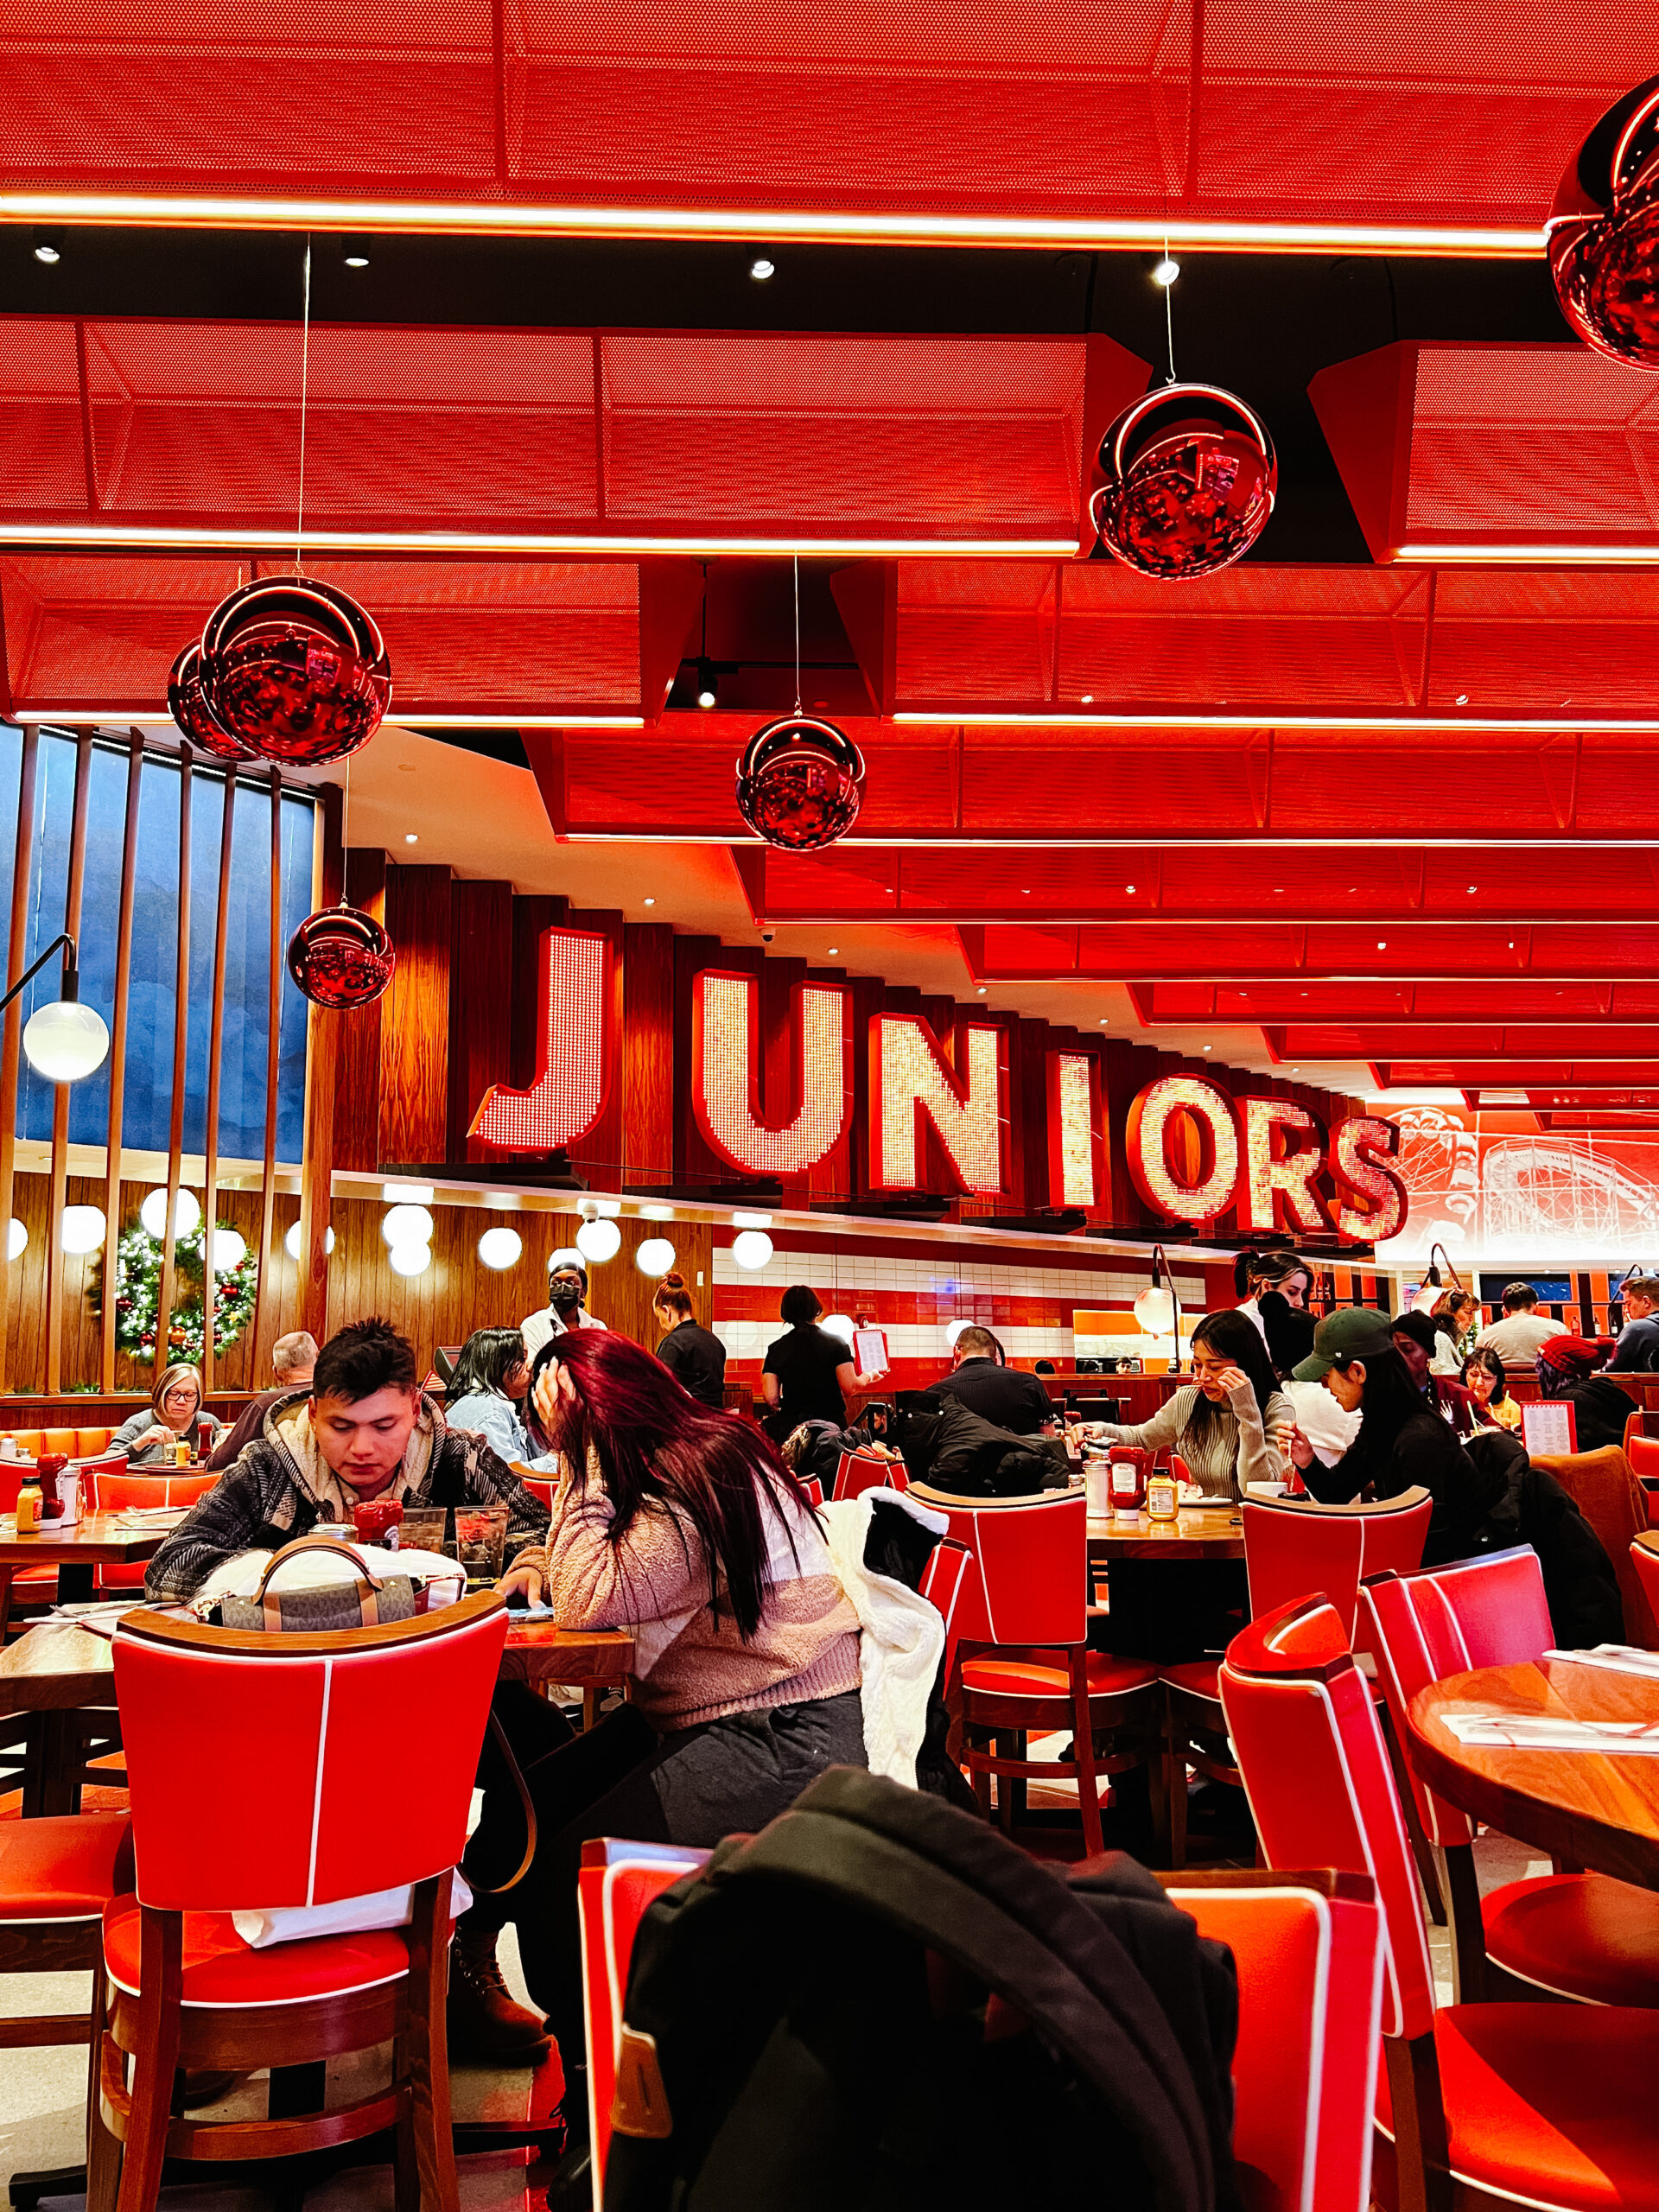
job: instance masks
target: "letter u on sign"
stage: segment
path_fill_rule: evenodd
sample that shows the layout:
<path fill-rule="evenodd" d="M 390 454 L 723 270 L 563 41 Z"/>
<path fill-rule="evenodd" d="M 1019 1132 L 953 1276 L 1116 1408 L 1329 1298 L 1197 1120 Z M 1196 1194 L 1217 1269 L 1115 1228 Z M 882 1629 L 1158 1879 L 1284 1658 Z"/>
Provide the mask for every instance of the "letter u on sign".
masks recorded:
<path fill-rule="evenodd" d="M 541 937 L 538 963 L 538 1071 L 535 1083 L 525 1091 L 495 1084 L 484 1095 L 468 1135 L 505 1150 L 544 1154 L 569 1147 L 590 1131 L 605 1109 L 612 1062 L 613 959 L 612 940 L 601 934 L 550 929 Z"/>
<path fill-rule="evenodd" d="M 757 980 L 748 974 L 702 971 L 693 984 L 693 1107 L 699 1129 L 713 1150 L 731 1166 L 750 1174 L 782 1177 L 803 1175 L 832 1152 L 846 1130 L 853 1101 L 849 1069 L 848 994 L 837 985 L 801 985 L 791 993 L 795 1112 L 786 1123 L 770 1127 L 763 1118 L 760 1095 L 760 993 Z"/>

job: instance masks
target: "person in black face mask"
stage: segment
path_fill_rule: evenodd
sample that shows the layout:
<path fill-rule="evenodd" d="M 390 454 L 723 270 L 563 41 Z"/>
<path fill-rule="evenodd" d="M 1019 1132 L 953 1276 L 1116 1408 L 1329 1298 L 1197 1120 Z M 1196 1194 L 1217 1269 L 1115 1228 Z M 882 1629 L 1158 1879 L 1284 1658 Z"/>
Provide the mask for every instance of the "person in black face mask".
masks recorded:
<path fill-rule="evenodd" d="M 554 1337 L 574 1330 L 604 1330 L 607 1325 L 584 1310 L 588 1285 L 587 1272 L 578 1257 L 563 1252 L 556 1254 L 550 1263 L 548 1306 L 525 1318 L 520 1325 L 528 1358 L 531 1358 Z"/>

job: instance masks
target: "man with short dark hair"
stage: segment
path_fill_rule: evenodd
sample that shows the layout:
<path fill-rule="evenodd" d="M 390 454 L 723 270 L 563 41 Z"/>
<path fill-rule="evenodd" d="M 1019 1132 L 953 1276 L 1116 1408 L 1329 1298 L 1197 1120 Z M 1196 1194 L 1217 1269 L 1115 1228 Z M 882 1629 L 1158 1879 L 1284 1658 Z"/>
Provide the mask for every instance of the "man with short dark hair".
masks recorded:
<path fill-rule="evenodd" d="M 970 1325 L 959 1332 L 953 1348 L 953 1373 L 931 1386 L 929 1395 L 954 1398 L 982 1419 L 1018 1436 L 1054 1433 L 1054 1410 L 1044 1384 L 1033 1375 L 1008 1368 L 997 1360 L 998 1341 L 988 1329 Z"/>
<path fill-rule="evenodd" d="M 1625 1319 L 1610 1363 L 1610 1371 L 1659 1371 L 1659 1318 L 1655 1318 L 1659 1306 L 1659 1276 L 1634 1273 L 1619 1287 Z"/>
<path fill-rule="evenodd" d="M 1561 1323 L 1548 1319 L 1535 1312 L 1539 1302 L 1535 1288 L 1527 1281 L 1518 1280 L 1507 1286 L 1503 1294 L 1503 1319 L 1484 1330 L 1477 1338 L 1478 1348 L 1496 1351 L 1505 1364 L 1535 1362 L 1541 1345 L 1555 1335 L 1568 1333 Z"/>

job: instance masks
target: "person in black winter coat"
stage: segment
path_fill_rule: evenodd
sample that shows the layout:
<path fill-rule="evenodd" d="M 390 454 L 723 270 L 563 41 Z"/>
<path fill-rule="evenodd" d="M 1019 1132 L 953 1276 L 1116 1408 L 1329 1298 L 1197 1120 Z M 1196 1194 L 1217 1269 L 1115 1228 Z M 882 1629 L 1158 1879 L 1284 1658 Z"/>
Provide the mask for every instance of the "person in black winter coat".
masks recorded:
<path fill-rule="evenodd" d="M 1518 1438 L 1503 1431 L 1483 1431 L 1465 1447 L 1476 1477 L 1471 1503 L 1479 1517 L 1462 1535 L 1464 1558 L 1529 1544 L 1539 1558 L 1555 1643 L 1564 1649 L 1583 1649 L 1625 1640 L 1622 1601 L 1614 1567 L 1595 1531 L 1571 1495 L 1554 1477 L 1532 1464 Z"/>

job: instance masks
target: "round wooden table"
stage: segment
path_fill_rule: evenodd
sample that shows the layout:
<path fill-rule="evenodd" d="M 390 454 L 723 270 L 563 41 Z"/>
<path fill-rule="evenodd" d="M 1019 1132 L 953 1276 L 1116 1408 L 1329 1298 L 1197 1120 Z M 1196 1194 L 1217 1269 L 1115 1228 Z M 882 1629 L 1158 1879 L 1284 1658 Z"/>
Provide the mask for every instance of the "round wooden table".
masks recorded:
<path fill-rule="evenodd" d="M 1622 1757 L 1585 1751 L 1482 1747 L 1462 1744 L 1445 1725 L 1445 1715 L 1470 1710 L 1659 1725 L 1659 1683 L 1559 1659 L 1468 1672 L 1429 1686 L 1414 1699 L 1408 1711 L 1409 1754 L 1419 1773 L 1442 1797 L 1471 1816 L 1562 1861 L 1659 1890 L 1659 1754 Z"/>
<path fill-rule="evenodd" d="M 1090 1516 L 1087 1522 L 1089 1554 L 1091 1560 L 1143 1559 L 1172 1561 L 1205 1560 L 1243 1560 L 1245 1552 L 1239 1505 L 1226 1506 L 1181 1509 L 1173 1521 L 1154 1520 L 1143 1513 L 1135 1516 Z"/>

